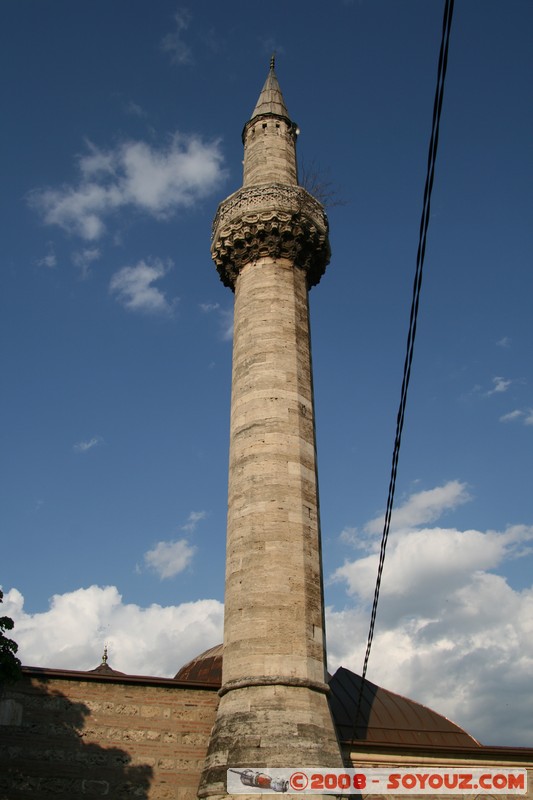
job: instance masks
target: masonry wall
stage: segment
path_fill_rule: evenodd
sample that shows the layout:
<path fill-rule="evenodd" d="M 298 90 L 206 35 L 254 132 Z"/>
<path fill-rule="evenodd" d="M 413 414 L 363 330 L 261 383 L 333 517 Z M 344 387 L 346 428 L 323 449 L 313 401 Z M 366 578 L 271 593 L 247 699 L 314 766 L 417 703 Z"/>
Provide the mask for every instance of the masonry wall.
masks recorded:
<path fill-rule="evenodd" d="M 29 670 L 18 684 L 5 690 L 0 698 L 0 800 L 30 800 L 92 798 L 135 798 L 142 800 L 194 800 L 218 701 L 217 691 L 210 687 L 188 687 L 171 680 L 121 678 L 99 679 L 81 673 L 58 677 L 50 675 L 51 671 L 35 671 L 33 675 Z"/>
<path fill-rule="evenodd" d="M 0 800 L 83 800 L 135 798 L 141 800 L 196 800 L 199 779 L 218 702 L 217 687 L 181 683 L 166 679 L 123 677 L 97 677 L 90 673 L 60 672 L 42 669 L 26 669 L 24 678 L 17 684 L 0 692 Z M 366 746 L 354 751 L 344 750 L 345 763 L 360 768 L 382 767 L 395 771 L 401 768 L 420 769 L 451 767 L 460 768 L 526 768 L 529 774 L 526 800 L 533 800 L 533 751 L 529 748 L 501 748 L 487 747 L 464 749 Z M 372 800 L 416 800 L 412 795 L 363 795 Z M 462 800 L 469 800 L 494 797 L 490 795 L 462 795 Z M 503 795 L 510 800 L 518 795 Z"/>

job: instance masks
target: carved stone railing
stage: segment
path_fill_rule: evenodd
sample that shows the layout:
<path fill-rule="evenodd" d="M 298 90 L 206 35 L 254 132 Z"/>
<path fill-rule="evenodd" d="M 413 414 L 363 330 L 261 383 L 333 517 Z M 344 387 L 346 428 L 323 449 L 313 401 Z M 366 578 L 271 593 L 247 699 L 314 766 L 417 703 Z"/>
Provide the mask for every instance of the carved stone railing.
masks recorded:
<path fill-rule="evenodd" d="M 213 223 L 211 252 L 222 281 L 227 286 L 233 289 L 240 270 L 247 264 L 264 257 L 289 259 L 296 267 L 306 270 L 309 287 L 317 284 L 324 272 L 330 258 L 327 217 L 322 206 L 303 187 L 278 184 L 268 184 L 240 189 L 220 204 Z"/>

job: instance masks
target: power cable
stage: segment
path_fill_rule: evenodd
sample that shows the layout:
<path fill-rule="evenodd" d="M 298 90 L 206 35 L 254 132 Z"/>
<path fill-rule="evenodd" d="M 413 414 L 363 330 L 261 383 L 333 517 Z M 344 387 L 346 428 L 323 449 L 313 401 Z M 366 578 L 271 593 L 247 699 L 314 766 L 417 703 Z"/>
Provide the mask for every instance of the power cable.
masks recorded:
<path fill-rule="evenodd" d="M 381 582 L 390 527 L 394 498 L 400 449 L 415 341 L 428 228 L 430 216 L 431 196 L 433 186 L 438 145 L 440 121 L 443 101 L 454 0 L 446 0 L 444 12 L 433 113 L 432 127 L 428 155 L 427 171 L 424 192 L 411 308 L 400 400 L 398 412 L 389 487 L 372 609 L 366 650 L 354 721 L 353 738 L 357 738 L 357 730 L 367 670 L 373 639 Z"/>

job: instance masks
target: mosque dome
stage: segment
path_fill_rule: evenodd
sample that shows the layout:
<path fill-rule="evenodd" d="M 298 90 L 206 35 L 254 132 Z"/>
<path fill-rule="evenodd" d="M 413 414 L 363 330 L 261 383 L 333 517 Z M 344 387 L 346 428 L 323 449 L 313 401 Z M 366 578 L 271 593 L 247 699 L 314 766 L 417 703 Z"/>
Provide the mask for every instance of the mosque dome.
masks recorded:
<path fill-rule="evenodd" d="M 223 645 L 219 644 L 207 650 L 196 657 L 182 667 L 175 675 L 175 680 L 208 684 L 215 686 L 220 687 L 222 682 L 222 661 Z"/>

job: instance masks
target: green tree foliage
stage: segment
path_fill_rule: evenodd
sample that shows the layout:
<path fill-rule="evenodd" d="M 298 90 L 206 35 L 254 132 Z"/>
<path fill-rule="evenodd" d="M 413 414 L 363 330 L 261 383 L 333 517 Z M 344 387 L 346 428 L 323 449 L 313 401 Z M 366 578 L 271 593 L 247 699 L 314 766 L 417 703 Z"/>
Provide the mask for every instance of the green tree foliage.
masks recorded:
<path fill-rule="evenodd" d="M 14 626 L 14 621 L 9 617 L 3 615 L 0 619 L 0 687 L 3 683 L 14 682 L 21 676 L 21 662 L 16 656 L 18 648 L 17 643 L 5 635 L 5 631 L 11 631 Z M 3 593 L 0 589 L 0 603 L 3 602 Z"/>

